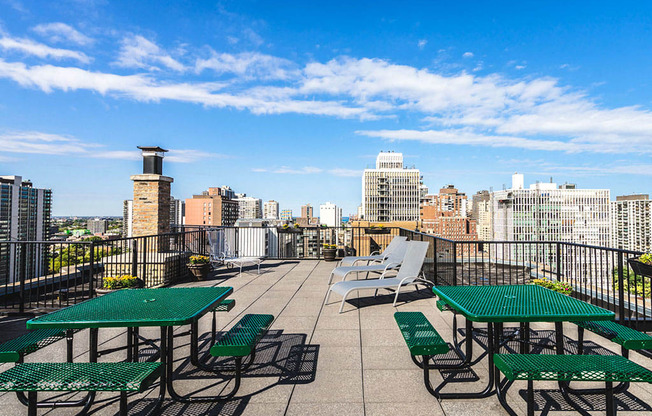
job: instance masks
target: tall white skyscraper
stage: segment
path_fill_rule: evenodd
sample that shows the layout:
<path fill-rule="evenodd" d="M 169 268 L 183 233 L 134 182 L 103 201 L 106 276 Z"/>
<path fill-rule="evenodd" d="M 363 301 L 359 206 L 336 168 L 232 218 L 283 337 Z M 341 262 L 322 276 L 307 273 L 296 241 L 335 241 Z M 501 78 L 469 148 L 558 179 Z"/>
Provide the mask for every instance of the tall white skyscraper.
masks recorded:
<path fill-rule="evenodd" d="M 263 216 L 264 219 L 279 219 L 279 203 L 273 200 L 271 200 L 264 203 Z"/>
<path fill-rule="evenodd" d="M 607 189 L 577 189 L 572 185 L 563 185 L 559 187 L 554 183 L 538 183 L 530 185 L 529 189 L 524 189 L 522 175 L 514 174 L 512 188 L 491 193 L 493 216 L 493 240 L 506 241 L 557 241 L 602 246 L 609 246 L 610 232 L 609 207 L 611 192 Z"/>
<path fill-rule="evenodd" d="M 404 221 L 419 221 L 421 187 L 422 186 L 420 171 L 414 168 L 404 168 L 402 153 L 386 152 L 380 152 L 377 158 L 375 169 L 365 169 L 362 178 L 362 209 L 365 220 L 377 222 Z"/>
<path fill-rule="evenodd" d="M 176 199 L 173 197 L 171 197 L 170 212 L 170 220 L 171 230 L 174 232 L 175 226 L 179 226 L 185 224 L 185 201 L 183 200 Z"/>
<path fill-rule="evenodd" d="M 133 200 L 124 200 L 123 207 L 123 218 L 122 233 L 123 237 L 133 237 Z"/>
<path fill-rule="evenodd" d="M 320 210 L 319 215 L 320 219 L 320 223 L 326 225 L 330 227 L 341 227 L 342 223 L 342 209 L 335 205 L 330 202 L 326 202 L 325 204 L 320 205 Z"/>
<path fill-rule="evenodd" d="M 646 252 L 652 251 L 652 202 L 647 195 L 629 195 L 625 196 L 617 196 L 615 201 L 611 201 L 611 247 L 621 249 Z"/>

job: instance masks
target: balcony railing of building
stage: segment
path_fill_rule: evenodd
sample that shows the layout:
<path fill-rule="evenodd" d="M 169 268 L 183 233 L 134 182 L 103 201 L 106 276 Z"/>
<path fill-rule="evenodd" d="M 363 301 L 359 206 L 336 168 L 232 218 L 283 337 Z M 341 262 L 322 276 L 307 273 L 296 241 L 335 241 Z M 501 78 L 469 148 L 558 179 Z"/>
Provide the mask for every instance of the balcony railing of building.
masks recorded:
<path fill-rule="evenodd" d="M 191 254 L 210 255 L 208 230 L 217 230 L 219 248 L 239 256 L 257 256 L 272 259 L 323 259 L 323 244 L 337 245 L 339 257 L 345 254 L 367 255 L 374 251 L 382 251 L 396 235 L 403 235 L 411 239 L 431 242 L 423 271 L 428 280 L 437 285 L 488 285 L 521 284 L 540 278 L 567 283 L 572 286 L 574 296 L 615 312 L 620 323 L 643 330 L 652 330 L 651 278 L 637 275 L 628 266 L 627 259 L 641 254 L 631 251 L 561 242 L 529 241 L 508 242 L 502 241 L 454 241 L 411 230 L 389 227 L 300 227 L 226 227 L 182 226 L 167 234 L 92 242 L 0 242 L 0 309 L 12 311 L 59 308 L 93 297 L 96 288 L 101 287 L 104 277 L 128 274 L 141 278 L 147 287 L 164 286 L 190 277 L 186 265 Z"/>

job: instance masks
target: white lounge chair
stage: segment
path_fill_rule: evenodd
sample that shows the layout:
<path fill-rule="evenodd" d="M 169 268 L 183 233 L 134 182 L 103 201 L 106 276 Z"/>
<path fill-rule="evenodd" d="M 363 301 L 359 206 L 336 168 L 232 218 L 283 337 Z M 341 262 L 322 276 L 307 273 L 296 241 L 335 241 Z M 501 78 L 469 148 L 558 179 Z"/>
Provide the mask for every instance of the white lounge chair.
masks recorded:
<path fill-rule="evenodd" d="M 339 312 L 341 314 L 347 295 L 354 290 L 375 289 L 377 294 L 378 289 L 394 289 L 396 293 L 393 304 L 395 307 L 401 287 L 410 284 L 417 284 L 421 283 L 427 286 L 428 282 L 420 276 L 423 276 L 421 271 L 429 245 L 429 242 L 413 241 L 407 242 L 407 250 L 403 261 L 396 277 L 386 278 L 385 273 L 378 279 L 347 281 L 337 282 L 330 287 L 325 302 L 327 303 L 331 292 L 335 292 L 343 296 Z"/>
<path fill-rule="evenodd" d="M 343 258 L 340 262 L 338 266 L 355 266 L 356 262 L 365 261 L 369 264 L 371 262 L 380 262 L 384 261 L 391 252 L 396 249 L 396 247 L 403 243 L 407 242 L 407 237 L 401 236 L 395 236 L 392 240 L 382 253 L 373 252 L 368 256 L 347 256 Z"/>
<path fill-rule="evenodd" d="M 404 258 L 407 248 L 408 242 L 402 242 L 396 246 L 382 262 L 367 265 L 353 266 L 342 266 L 334 268 L 331 273 L 328 284 L 331 284 L 334 277 L 341 277 L 342 281 L 346 280 L 347 275 L 351 273 L 385 273 L 386 271 L 398 268 L 401 264 Z"/>

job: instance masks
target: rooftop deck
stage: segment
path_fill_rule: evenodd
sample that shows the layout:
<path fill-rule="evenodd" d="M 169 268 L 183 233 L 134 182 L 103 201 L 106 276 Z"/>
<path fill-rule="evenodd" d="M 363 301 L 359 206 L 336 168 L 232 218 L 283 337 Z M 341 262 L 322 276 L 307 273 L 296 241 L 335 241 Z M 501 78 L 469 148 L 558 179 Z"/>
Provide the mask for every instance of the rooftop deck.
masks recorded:
<path fill-rule="evenodd" d="M 236 398 L 221 404 L 180 404 L 167 399 L 162 410 L 163 415 L 396 415 L 506 415 L 495 396 L 480 400 L 444 400 L 439 402 L 427 392 L 423 384 L 422 371 L 413 364 L 393 317 L 395 311 L 422 311 L 446 340 L 452 341 L 452 313 L 441 313 L 435 306 L 435 299 L 429 291 L 408 288 L 396 308 L 392 307 L 393 296 L 361 292 L 361 298 L 352 297 L 342 314 L 338 314 L 340 297 L 334 294 L 328 306 L 323 304 L 327 291 L 329 274 L 335 263 L 313 260 L 297 261 L 264 261 L 259 276 L 253 267 L 239 275 L 236 269 L 219 269 L 207 281 L 179 284 L 207 286 L 233 286 L 237 306 L 228 313 L 218 313 L 218 329 L 229 329 L 244 313 L 269 313 L 276 317 L 271 329 L 259 345 L 255 363 L 243 376 L 242 386 Z M 229 388 L 213 375 L 195 369 L 189 362 L 188 336 L 182 335 L 175 344 L 175 372 L 192 380 L 177 383 L 180 394 L 210 388 L 202 394 Z M 629 390 L 616 396 L 620 415 L 642 415 L 652 413 L 652 386 L 635 383 Z M 576 414 L 557 392 L 555 383 L 539 382 L 535 396 L 539 409 L 547 408 L 550 415 Z M 475 367 L 477 374 L 465 373 L 445 387 L 446 391 L 463 391 L 480 390 L 486 374 L 486 360 Z M 26 361 L 65 361 L 65 344 L 61 341 L 27 357 Z M 118 413 L 118 396 L 114 394 L 99 394 L 93 410 L 96 415 L 114 415 Z M 101 329 L 100 334 L 100 351 L 125 345 L 125 330 Z M 26 415 L 26 408 L 19 404 L 14 394 L 2 394 L 0 398 L 1 414 Z M 619 346 L 587 332 L 585 348 L 600 348 L 602 353 L 619 353 Z M 521 391 L 526 387 L 523 381 L 510 389 L 507 399 L 519 413 L 525 414 L 525 404 Z M 142 400 L 130 399 L 130 414 L 145 414 L 157 391 L 150 390 Z M 76 361 L 87 361 L 87 330 L 75 336 Z M 604 414 L 604 395 L 590 396 L 584 405 L 589 414 Z M 202 351 L 207 352 L 210 345 L 210 314 L 200 321 Z M 565 327 L 567 349 L 574 351 L 577 330 L 573 324 Z M 532 325 L 538 337 L 549 338 L 552 345 L 552 325 Z M 119 361 L 126 358 L 126 351 L 121 350 L 100 356 L 100 361 Z M 155 340 L 160 336 L 157 328 L 141 329 L 141 335 Z M 73 409 L 55 409 L 38 414 L 67 415 L 77 414 Z M 652 361 L 633 352 L 629 358 L 649 368 Z M 144 346 L 142 352 L 145 358 L 155 350 Z M 480 376 L 480 382 L 470 383 L 461 381 Z M 441 380 L 439 373 L 433 372 L 436 384 Z M 188 330 L 180 326 L 176 331 L 180 335 Z"/>

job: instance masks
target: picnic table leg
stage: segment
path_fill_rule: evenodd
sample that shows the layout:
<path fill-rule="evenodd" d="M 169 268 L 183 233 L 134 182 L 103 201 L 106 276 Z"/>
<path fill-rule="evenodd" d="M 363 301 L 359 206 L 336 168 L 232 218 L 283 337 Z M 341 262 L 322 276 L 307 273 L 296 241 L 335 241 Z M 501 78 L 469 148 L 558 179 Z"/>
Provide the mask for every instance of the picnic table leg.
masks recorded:
<path fill-rule="evenodd" d="M 464 354 L 458 346 L 456 335 L 453 336 L 453 351 L 461 359 L 460 363 L 448 365 L 438 365 L 436 364 L 428 365 L 428 369 L 456 369 L 468 367 L 471 363 L 473 354 L 472 321 L 466 319 L 466 333 L 465 335 L 466 349 Z M 428 363 L 429 359 L 434 357 L 430 357 L 427 359 L 423 358 L 420 363 L 415 356 L 411 355 L 412 361 L 420 368 L 424 368 L 424 363 Z M 453 326 L 453 332 L 455 335 L 457 331 L 456 319 Z M 483 357 L 484 353 L 480 356 Z"/>
<path fill-rule="evenodd" d="M 198 347 L 198 321 L 194 320 L 190 325 L 190 343 L 191 355 L 190 353 L 191 363 L 197 367 L 199 363 L 198 352 L 199 348 Z"/>
<path fill-rule="evenodd" d="M 494 324 L 490 322 L 487 329 L 488 339 L 487 345 L 488 359 L 488 367 L 489 371 L 488 376 L 488 381 L 487 385 L 483 391 L 479 392 L 447 393 L 440 393 L 441 390 L 447 383 L 445 379 L 435 390 L 441 399 L 459 399 L 482 398 L 489 397 L 497 391 L 494 389 L 496 376 L 494 370 L 494 365 L 493 354 L 497 352 L 495 347 L 499 344 L 498 330 L 502 331 L 502 324 L 498 323 Z"/>
<path fill-rule="evenodd" d="M 128 327 L 127 330 L 127 361 L 130 362 L 134 361 L 132 344 L 133 342 L 133 327 Z"/>
<path fill-rule="evenodd" d="M 520 325 L 521 334 L 520 353 L 522 354 L 526 354 L 530 352 L 530 327 L 529 322 L 522 322 Z"/>
<path fill-rule="evenodd" d="M 67 362 L 72 364 L 73 360 L 73 339 L 74 331 L 71 329 L 67 329 L 66 332 L 67 354 Z"/>
<path fill-rule="evenodd" d="M 241 381 L 242 361 L 242 357 L 235 357 L 235 367 L 234 386 L 231 392 L 225 395 L 219 396 L 200 396 L 192 397 L 191 395 L 181 396 L 175 391 L 173 383 L 174 343 L 174 339 L 172 327 L 167 328 L 167 346 L 165 371 L 166 375 L 165 383 L 167 386 L 167 390 L 171 398 L 176 401 L 184 403 L 209 402 L 217 402 L 230 399 L 236 394 L 239 389 Z"/>

